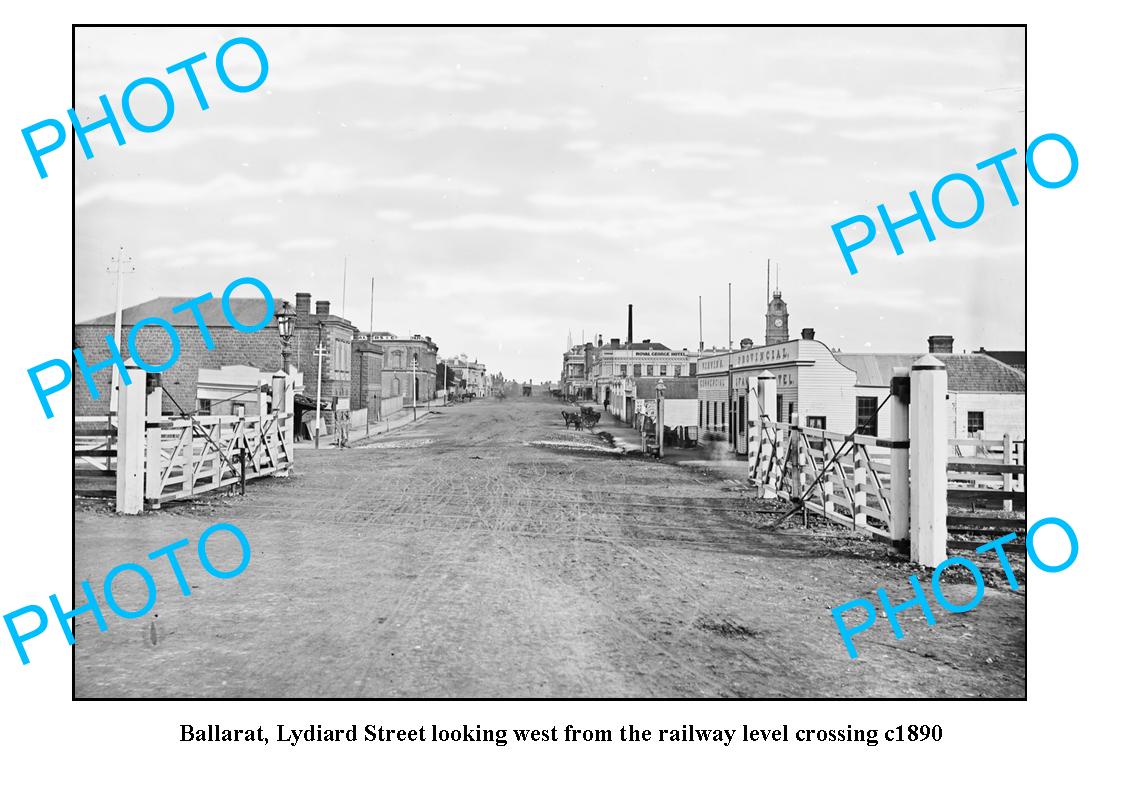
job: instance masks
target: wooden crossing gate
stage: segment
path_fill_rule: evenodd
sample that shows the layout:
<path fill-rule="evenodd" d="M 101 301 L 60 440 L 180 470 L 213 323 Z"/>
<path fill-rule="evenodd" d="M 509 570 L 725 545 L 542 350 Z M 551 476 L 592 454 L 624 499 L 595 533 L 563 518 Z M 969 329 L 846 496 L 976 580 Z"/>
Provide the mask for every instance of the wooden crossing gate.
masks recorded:
<path fill-rule="evenodd" d="M 91 478 L 111 482 L 116 501 L 117 513 L 138 514 L 146 507 L 157 508 L 164 502 L 183 499 L 266 476 L 288 476 L 293 464 L 294 377 L 279 373 L 259 385 L 256 413 L 240 406 L 236 415 L 162 414 L 163 392 L 157 376 L 129 367 L 130 385 L 120 385 L 118 416 L 111 418 L 76 418 L 75 471 L 76 486 Z"/>
<path fill-rule="evenodd" d="M 821 516 L 853 527 L 871 531 L 874 535 L 889 539 L 893 512 L 891 496 L 892 480 L 890 452 L 894 444 L 889 440 L 858 434 L 846 435 L 821 429 L 765 420 L 751 421 L 748 457 L 750 480 L 756 484 L 762 496 L 803 500 L 803 507 Z"/>

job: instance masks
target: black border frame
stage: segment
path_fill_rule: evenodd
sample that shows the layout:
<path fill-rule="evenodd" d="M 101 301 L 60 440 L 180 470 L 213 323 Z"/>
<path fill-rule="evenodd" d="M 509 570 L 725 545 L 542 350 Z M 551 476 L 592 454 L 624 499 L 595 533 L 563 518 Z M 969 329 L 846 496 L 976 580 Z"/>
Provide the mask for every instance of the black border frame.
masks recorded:
<path fill-rule="evenodd" d="M 524 697 L 503 696 L 483 697 L 324 696 L 318 697 L 282 696 L 260 697 L 234 696 L 221 698 L 194 696 L 142 697 L 138 696 L 77 696 L 76 638 L 71 647 L 71 702 L 469 702 L 716 702 L 735 703 L 758 702 L 910 702 L 984 702 L 988 703 L 1029 702 L 1030 682 L 1030 625 L 1029 592 L 1025 594 L 1025 697 L 997 696 L 993 697 L 883 696 L 849 697 L 833 696 L 749 697 L 683 696 L 651 697 L 616 697 L 594 696 L 555 697 L 538 696 Z M 910 24 L 887 22 L 872 24 L 761 24 L 688 22 L 684 24 L 585 24 L 527 25 L 510 22 L 499 24 L 393 24 L 356 24 L 352 22 L 314 22 L 306 25 L 293 22 L 222 22 L 148 25 L 138 21 L 121 24 L 71 22 L 71 109 L 76 103 L 76 80 L 77 28 L 481 28 L 985 28 L 1022 28 L 1024 39 L 1023 78 L 1025 105 L 1022 115 L 1022 157 L 1029 146 L 1029 96 L 1030 54 L 1028 22 L 981 24 Z M 76 198 L 77 148 L 71 135 L 71 321 L 77 326 L 77 214 L 74 202 Z M 1022 265 L 1025 276 L 1024 294 L 1025 324 L 1023 331 L 1028 351 L 1030 324 L 1030 274 L 1029 263 L 1030 225 L 1030 191 L 1028 183 L 1022 200 L 1025 216 L 1022 246 Z M 74 585 L 77 500 L 75 491 L 76 478 L 71 467 L 71 589 Z M 1029 368 L 1026 368 L 1025 412 L 1026 416 L 1026 438 L 1029 438 Z M 71 411 L 71 439 L 78 426 Z M 71 394 L 78 387 L 72 381 Z"/>

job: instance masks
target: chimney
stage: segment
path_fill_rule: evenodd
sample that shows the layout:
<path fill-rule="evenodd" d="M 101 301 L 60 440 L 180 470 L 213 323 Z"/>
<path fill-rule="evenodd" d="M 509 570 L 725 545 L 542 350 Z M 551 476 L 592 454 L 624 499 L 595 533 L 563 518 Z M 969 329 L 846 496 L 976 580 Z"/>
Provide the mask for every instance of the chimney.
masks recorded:
<path fill-rule="evenodd" d="M 802 328 L 801 335 L 802 339 L 807 340 L 814 340 L 815 333 L 814 329 L 809 327 Z"/>
<path fill-rule="evenodd" d="M 318 300 L 316 303 L 316 315 L 330 315 L 330 301 L 326 300 Z"/>
<path fill-rule="evenodd" d="M 306 292 L 297 292 L 295 298 L 296 311 L 298 315 L 306 315 L 310 314 L 311 308 L 311 294 Z"/>
<path fill-rule="evenodd" d="M 953 353 L 954 338 L 950 335 L 933 335 L 928 338 L 929 349 L 929 353 L 933 354 L 938 353 Z"/>
<path fill-rule="evenodd" d="M 620 347 L 620 338 L 610 338 L 610 348 L 616 349 Z"/>
<path fill-rule="evenodd" d="M 651 342 L 651 340 L 649 339 L 645 339 L 641 342 L 645 344 L 650 344 Z"/>
<path fill-rule="evenodd" d="M 629 303 L 628 308 L 627 344 L 630 345 L 633 341 L 633 305 Z"/>
<path fill-rule="evenodd" d="M 596 344 L 598 348 L 603 347 L 603 336 L 600 334 L 598 334 L 597 339 L 597 344 Z"/>
<path fill-rule="evenodd" d="M 740 342 L 740 347 L 742 350 L 751 349 L 753 346 L 753 340 L 750 338 L 742 338 Z"/>

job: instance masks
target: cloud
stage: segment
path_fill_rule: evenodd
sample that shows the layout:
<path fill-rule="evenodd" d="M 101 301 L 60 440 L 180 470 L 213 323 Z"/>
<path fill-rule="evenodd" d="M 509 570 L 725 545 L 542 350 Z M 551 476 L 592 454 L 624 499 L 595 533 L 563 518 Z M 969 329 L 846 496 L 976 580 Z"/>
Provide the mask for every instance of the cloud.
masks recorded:
<path fill-rule="evenodd" d="M 785 114 L 821 120 L 895 120 L 944 122 L 955 112 L 942 102 L 926 98 L 923 94 L 903 95 L 858 96 L 849 90 L 832 86 L 814 86 L 779 83 L 750 93 L 728 94 L 713 90 L 649 92 L 640 94 L 639 99 L 675 113 L 730 118 L 746 118 L 767 114 Z M 983 105 L 970 114 L 976 122 L 1008 120 L 1008 111 Z"/>
<path fill-rule="evenodd" d="M 400 210 L 379 210 L 374 213 L 374 219 L 391 223 L 396 223 L 408 221 L 414 217 L 412 213 Z"/>
<path fill-rule="evenodd" d="M 75 202 L 75 207 L 83 207 L 99 202 L 110 201 L 128 204 L 153 205 L 183 205 L 258 198 L 277 198 L 288 194 L 307 195 L 339 194 L 355 190 L 358 186 L 353 170 L 348 166 L 322 162 L 285 165 L 279 178 L 255 180 L 237 173 L 227 172 L 204 182 L 180 182 L 152 179 L 101 182 L 78 193 Z"/>
<path fill-rule="evenodd" d="M 370 186 L 403 190 L 448 193 L 458 193 L 478 197 L 496 196 L 500 191 L 492 186 L 447 176 L 443 177 L 428 173 L 418 173 L 404 176 L 375 178 L 367 180 L 365 184 Z"/>
<path fill-rule="evenodd" d="M 646 166 L 673 169 L 724 169 L 741 160 L 760 157 L 762 150 L 752 147 L 710 141 L 638 143 L 606 149 L 589 149 L 595 165 L 600 168 L 619 169 Z"/>
<path fill-rule="evenodd" d="M 586 109 L 578 107 L 566 107 L 532 111 L 512 108 L 501 108 L 472 112 L 461 112 L 449 111 L 441 113 L 401 114 L 375 119 L 363 119 L 356 122 L 356 127 L 400 134 L 423 135 L 454 129 L 467 129 L 488 132 L 539 132 L 554 129 L 562 129 L 577 133 L 596 126 L 591 113 Z"/>
<path fill-rule="evenodd" d="M 241 240 L 234 241 L 222 239 L 203 239 L 180 246 L 158 246 L 142 251 L 139 259 L 158 268 L 172 269 L 193 266 L 219 266 L 233 268 L 246 265 L 253 265 L 273 262 L 277 260 L 276 254 L 262 249 L 256 242 Z"/>
<path fill-rule="evenodd" d="M 338 242 L 335 238 L 319 237 L 308 237 L 288 240 L 279 244 L 278 248 L 282 250 L 297 250 L 301 251 L 329 249 L 335 247 Z"/>

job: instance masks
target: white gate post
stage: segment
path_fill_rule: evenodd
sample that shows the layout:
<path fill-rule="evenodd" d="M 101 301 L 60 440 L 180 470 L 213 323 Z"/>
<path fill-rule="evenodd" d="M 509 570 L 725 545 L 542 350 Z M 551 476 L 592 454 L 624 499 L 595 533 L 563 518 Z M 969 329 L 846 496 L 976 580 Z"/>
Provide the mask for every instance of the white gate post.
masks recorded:
<path fill-rule="evenodd" d="M 773 498 L 777 496 L 775 490 L 769 486 L 771 479 L 771 463 L 772 447 L 780 445 L 779 429 L 774 427 L 771 438 L 763 426 L 764 418 L 771 417 L 771 408 L 775 406 L 776 400 L 776 378 L 770 371 L 766 370 L 758 375 L 758 386 L 761 403 L 760 407 L 761 411 L 760 416 L 762 426 L 760 430 L 763 442 L 761 449 L 761 457 L 765 463 L 765 470 L 758 479 L 758 498 Z M 772 417 L 772 423 L 777 420 Z"/>
<path fill-rule="evenodd" d="M 909 405 L 904 394 L 909 384 L 909 368 L 899 367 L 893 370 L 893 386 L 889 401 L 890 437 L 894 446 L 890 452 L 890 541 L 893 546 L 902 549 L 907 548 L 909 536 L 910 488 L 909 463 Z"/>
<path fill-rule="evenodd" d="M 749 374 L 746 378 L 745 390 L 746 394 L 746 450 L 748 458 L 749 472 L 751 478 L 756 463 L 753 459 L 754 449 L 754 444 L 760 433 L 759 423 L 760 417 L 758 402 L 759 398 L 758 389 L 758 376 Z"/>
<path fill-rule="evenodd" d="M 912 477 L 911 500 L 912 528 L 911 560 L 933 568 L 947 558 L 947 466 L 948 462 L 947 405 L 947 377 L 946 366 L 929 353 L 912 364 L 910 374 L 910 453 Z"/>
<path fill-rule="evenodd" d="M 162 398 L 163 394 L 159 373 L 145 373 L 146 380 L 145 443 L 146 453 L 144 494 L 151 507 L 159 508 L 159 500 L 161 492 L 162 438 L 161 424 L 162 420 Z"/>
<path fill-rule="evenodd" d="M 146 372 L 126 362 L 129 384 L 125 384 L 123 378 L 119 384 L 116 493 L 115 512 L 125 514 L 139 514 L 143 512 L 144 492 L 145 430 L 146 400 Z"/>

